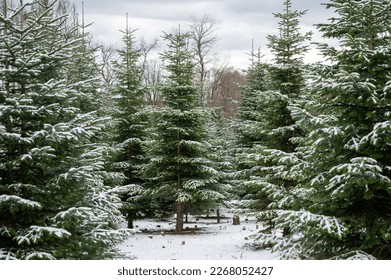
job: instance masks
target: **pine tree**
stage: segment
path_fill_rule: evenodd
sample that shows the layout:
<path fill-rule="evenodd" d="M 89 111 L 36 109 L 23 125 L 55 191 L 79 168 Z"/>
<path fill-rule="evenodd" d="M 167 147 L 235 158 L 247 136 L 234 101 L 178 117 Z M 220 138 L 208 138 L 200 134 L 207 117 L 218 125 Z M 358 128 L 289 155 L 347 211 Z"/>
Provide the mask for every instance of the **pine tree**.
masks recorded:
<path fill-rule="evenodd" d="M 338 16 L 319 26 L 325 37 L 338 40 L 340 46 L 337 48 L 322 43 L 319 48 L 332 64 L 324 69 L 312 93 L 316 98 L 308 107 L 292 107 L 293 116 L 308 133 L 307 137 L 299 139 L 298 154 L 296 166 L 301 165 L 303 171 L 301 175 L 296 177 L 299 182 L 295 190 L 296 196 L 295 200 L 302 208 L 294 211 L 288 209 L 277 211 L 278 217 L 275 221 L 278 227 L 289 225 L 293 233 L 283 238 L 273 236 L 263 240 L 274 244 L 274 249 L 281 250 L 285 258 L 336 258 L 365 259 L 382 258 L 389 259 L 391 255 L 390 236 L 391 187 L 390 172 L 390 97 L 391 57 L 390 40 L 391 6 L 389 1 L 332 1 L 325 7 L 334 9 Z"/>
<path fill-rule="evenodd" d="M 114 173 L 109 173 L 104 170 L 106 149 L 96 142 L 105 126 L 105 119 L 98 118 L 95 112 L 86 110 L 86 102 L 93 103 L 92 93 L 80 90 L 90 88 L 92 77 L 87 80 L 72 80 L 68 73 L 72 66 L 71 61 L 77 54 L 82 40 L 74 37 L 75 31 L 68 28 L 66 15 L 55 17 L 53 11 L 54 2 L 45 1 L 44 10 L 36 7 L 42 3 L 26 4 L 20 7 L 5 9 L 0 15 L 0 204 L 0 259 L 93 259 L 105 257 L 114 241 L 121 239 L 122 232 L 115 230 L 122 222 L 119 210 L 120 204 L 116 189 L 107 183 L 121 181 L 121 177 Z"/>
<path fill-rule="evenodd" d="M 142 148 L 142 144 L 146 137 L 147 117 L 144 111 L 145 107 L 144 96 L 145 92 L 141 83 L 142 75 L 142 69 L 139 63 L 141 55 L 140 51 L 137 47 L 134 35 L 135 30 L 131 30 L 127 25 L 123 37 L 123 41 L 125 45 L 123 49 L 119 51 L 119 61 L 115 63 L 115 73 L 117 82 L 113 91 L 117 105 L 117 109 L 115 115 L 117 123 L 113 138 L 115 143 L 119 143 L 120 149 L 115 159 L 115 166 L 125 175 L 127 179 L 125 183 L 126 187 L 126 192 L 123 197 L 125 201 L 123 209 L 127 218 L 129 228 L 133 228 L 133 220 L 141 214 L 145 214 L 148 207 L 148 201 L 142 196 L 143 192 L 142 184 L 144 182 L 140 173 L 140 167 L 145 161 L 146 156 Z"/>
<path fill-rule="evenodd" d="M 213 166 L 207 156 L 209 144 L 205 141 L 206 137 L 205 132 L 206 115 L 205 111 L 198 107 L 198 93 L 197 86 L 193 84 L 194 67 L 191 54 L 187 49 L 189 34 L 178 32 L 174 34 L 164 34 L 163 38 L 167 42 L 168 50 L 163 53 L 162 58 L 166 63 L 167 77 L 166 83 L 162 86 L 161 91 L 165 107 L 157 110 L 155 118 L 156 122 L 155 138 L 151 142 L 149 147 L 150 163 L 144 167 L 146 177 L 150 179 L 151 197 L 155 199 L 155 203 L 161 203 L 160 207 L 168 205 L 165 210 L 176 212 L 176 232 L 181 233 L 183 229 L 183 215 L 188 211 L 190 206 L 198 205 L 208 202 L 218 202 L 221 198 L 219 180 L 220 173 Z"/>

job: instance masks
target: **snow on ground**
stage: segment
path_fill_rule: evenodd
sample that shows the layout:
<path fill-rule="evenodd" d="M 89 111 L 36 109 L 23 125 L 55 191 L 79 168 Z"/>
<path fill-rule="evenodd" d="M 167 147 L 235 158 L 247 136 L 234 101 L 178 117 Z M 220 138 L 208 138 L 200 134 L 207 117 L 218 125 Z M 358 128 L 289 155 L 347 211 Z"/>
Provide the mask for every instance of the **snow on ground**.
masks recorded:
<path fill-rule="evenodd" d="M 143 220 L 134 222 L 138 232 L 117 246 L 123 258 L 129 259 L 150 260 L 219 260 L 242 259 L 247 260 L 270 259 L 279 259 L 278 255 L 268 250 L 261 250 L 255 251 L 248 245 L 252 242 L 249 237 L 256 232 L 257 227 L 260 228 L 255 219 L 243 217 L 241 217 L 241 225 L 232 225 L 232 216 L 223 218 L 219 225 L 215 218 L 189 217 L 189 223 L 185 223 L 184 228 L 188 228 L 186 232 L 180 235 L 175 235 L 172 231 L 175 227 L 174 219 L 164 221 L 150 220 Z"/>

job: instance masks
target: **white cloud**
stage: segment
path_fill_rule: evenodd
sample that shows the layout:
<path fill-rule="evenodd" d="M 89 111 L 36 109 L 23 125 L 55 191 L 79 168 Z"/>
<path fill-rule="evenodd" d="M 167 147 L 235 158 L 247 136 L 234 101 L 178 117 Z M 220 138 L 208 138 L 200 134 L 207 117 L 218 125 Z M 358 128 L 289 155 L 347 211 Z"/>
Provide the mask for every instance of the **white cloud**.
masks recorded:
<path fill-rule="evenodd" d="M 230 63 L 242 68 L 249 64 L 248 57 L 245 53 L 251 50 L 251 42 L 253 38 L 255 47 L 260 47 L 263 53 L 268 54 L 266 47 L 266 35 L 277 33 L 277 19 L 271 14 L 281 12 L 283 8 L 283 0 L 278 1 L 274 0 L 150 0 L 114 0 L 110 1 L 94 0 L 84 0 L 86 22 L 95 22 L 89 30 L 98 41 L 107 44 L 120 43 L 122 35 L 119 31 L 125 29 L 125 14 L 128 13 L 130 26 L 138 29 L 136 36 L 145 38 L 149 40 L 160 37 L 163 31 L 169 32 L 179 24 L 185 28 L 188 24 L 190 15 L 200 16 L 209 15 L 217 20 L 217 30 L 216 34 L 219 40 L 216 51 L 224 57 L 230 56 Z M 316 23 L 325 22 L 329 14 L 321 4 L 322 0 L 295 0 L 293 4 L 293 9 L 302 10 L 308 9 L 307 14 L 300 19 L 303 25 L 303 31 L 314 30 L 314 40 L 321 40 L 321 36 L 312 25 Z M 317 58 L 314 50 L 305 59 L 311 61 Z M 80 10 L 81 0 L 77 1 Z"/>

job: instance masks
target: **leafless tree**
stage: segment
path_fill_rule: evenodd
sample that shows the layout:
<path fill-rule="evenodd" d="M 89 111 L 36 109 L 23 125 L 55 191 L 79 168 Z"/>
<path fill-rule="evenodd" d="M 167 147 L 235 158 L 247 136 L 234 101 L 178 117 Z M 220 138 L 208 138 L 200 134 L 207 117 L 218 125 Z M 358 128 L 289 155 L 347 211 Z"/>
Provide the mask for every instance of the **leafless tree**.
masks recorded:
<path fill-rule="evenodd" d="M 149 42 L 148 42 L 143 38 L 141 38 L 139 43 L 141 56 L 140 61 L 142 72 L 142 82 L 146 87 L 146 93 L 145 98 L 147 103 L 154 106 L 158 106 L 160 103 L 160 98 L 159 93 L 157 89 L 157 85 L 161 82 L 162 78 L 162 66 L 160 61 L 156 59 L 151 59 L 150 56 L 153 56 L 154 51 L 159 47 L 159 43 L 158 39 L 155 39 Z"/>
<path fill-rule="evenodd" d="M 202 17 L 198 17 L 192 16 L 190 18 L 191 22 L 190 26 L 190 30 L 192 45 L 194 51 L 197 64 L 196 70 L 198 75 L 198 80 L 201 85 L 201 94 L 200 99 L 204 104 L 206 100 L 206 90 L 205 83 L 209 73 L 208 65 L 211 64 L 214 59 L 214 54 L 213 49 L 215 46 L 217 41 L 217 37 L 215 34 L 217 30 L 216 21 L 213 17 L 206 15 Z"/>
<path fill-rule="evenodd" d="M 155 106 L 159 106 L 161 103 L 159 91 L 157 87 L 162 81 L 163 77 L 163 68 L 161 63 L 160 60 L 147 60 L 145 63 L 144 76 L 143 74 L 144 79 L 144 83 L 147 89 L 146 94 L 146 100 L 148 104 Z"/>
<path fill-rule="evenodd" d="M 213 72 L 213 78 L 211 86 L 211 93 L 208 99 L 208 107 L 215 108 L 219 108 L 222 114 L 226 118 L 231 118 L 235 116 L 237 111 L 237 105 L 241 100 L 241 92 L 240 85 L 245 83 L 246 79 L 244 75 L 234 68 L 225 66 L 217 69 Z"/>
<path fill-rule="evenodd" d="M 140 48 L 141 56 L 142 62 L 141 60 L 142 73 L 145 73 L 148 63 L 148 58 L 152 51 L 156 50 L 159 46 L 158 38 L 153 40 L 154 41 L 148 42 L 143 38 L 141 38 L 140 41 Z"/>
<path fill-rule="evenodd" d="M 99 52 L 99 56 L 98 56 L 100 61 L 99 63 L 100 73 L 102 80 L 105 84 L 106 86 L 110 87 L 114 85 L 116 80 L 113 67 L 113 61 L 117 60 L 117 51 L 114 46 L 100 44 L 98 47 Z"/>

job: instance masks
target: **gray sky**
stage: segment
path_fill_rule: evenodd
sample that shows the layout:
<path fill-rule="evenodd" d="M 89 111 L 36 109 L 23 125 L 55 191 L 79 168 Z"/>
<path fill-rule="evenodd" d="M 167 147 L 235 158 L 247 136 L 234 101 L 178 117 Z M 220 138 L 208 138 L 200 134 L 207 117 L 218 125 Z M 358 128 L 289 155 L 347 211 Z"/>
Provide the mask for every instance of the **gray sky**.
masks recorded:
<path fill-rule="evenodd" d="M 143 37 L 147 40 L 152 40 L 161 36 L 163 31 L 170 32 L 180 24 L 184 29 L 188 26 L 190 15 L 200 17 L 207 15 L 214 18 L 217 22 L 217 33 L 218 41 L 215 49 L 222 61 L 229 58 L 229 64 L 241 68 L 246 68 L 249 64 L 249 56 L 245 54 L 251 50 L 251 42 L 254 38 L 255 49 L 260 47 L 267 61 L 271 57 L 266 48 L 266 35 L 278 33 L 277 26 L 278 19 L 274 17 L 272 13 L 282 12 L 284 0 L 110 0 L 84 0 L 85 18 L 86 23 L 93 23 L 89 30 L 99 42 L 120 46 L 122 34 L 118 31 L 125 29 L 126 13 L 129 13 L 129 23 L 131 27 L 138 30 L 135 36 Z M 332 13 L 320 4 L 328 1 L 325 0 L 293 0 L 293 9 L 301 11 L 308 10 L 307 14 L 301 18 L 302 32 L 314 30 L 313 41 L 321 41 L 321 35 L 314 29 L 313 24 L 326 22 Z M 314 48 L 306 57 L 306 62 L 311 62 L 321 60 Z M 78 7 L 81 13 L 81 0 L 73 0 Z"/>

